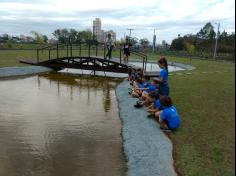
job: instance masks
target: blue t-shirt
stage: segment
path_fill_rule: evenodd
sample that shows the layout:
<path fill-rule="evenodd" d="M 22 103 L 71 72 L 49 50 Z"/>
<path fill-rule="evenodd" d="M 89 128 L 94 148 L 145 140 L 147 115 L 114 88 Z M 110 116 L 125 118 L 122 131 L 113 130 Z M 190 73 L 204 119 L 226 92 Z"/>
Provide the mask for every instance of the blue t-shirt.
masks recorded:
<path fill-rule="evenodd" d="M 160 99 L 158 99 L 154 101 L 154 107 L 159 109 L 160 110 L 164 109 L 162 105 L 161 104 Z"/>
<path fill-rule="evenodd" d="M 179 114 L 177 112 L 176 108 L 173 106 L 166 108 L 162 111 L 161 115 L 161 119 L 164 121 L 166 121 L 169 128 L 171 129 L 175 129 L 179 127 L 181 122 L 181 120 Z"/>
<path fill-rule="evenodd" d="M 145 88 L 143 83 L 139 83 L 138 86 L 138 88 Z"/>
<path fill-rule="evenodd" d="M 152 85 L 151 85 L 146 88 L 149 88 L 145 91 L 148 93 L 149 93 L 153 92 L 157 90 L 157 87 Z"/>
<path fill-rule="evenodd" d="M 149 81 L 145 82 L 143 84 L 146 89 L 148 86 L 151 86 L 151 82 Z"/>
<path fill-rule="evenodd" d="M 160 74 L 160 78 L 161 76 L 163 80 L 162 83 L 167 83 L 168 81 L 168 75 L 167 70 L 163 68 L 162 70 L 161 68 Z"/>

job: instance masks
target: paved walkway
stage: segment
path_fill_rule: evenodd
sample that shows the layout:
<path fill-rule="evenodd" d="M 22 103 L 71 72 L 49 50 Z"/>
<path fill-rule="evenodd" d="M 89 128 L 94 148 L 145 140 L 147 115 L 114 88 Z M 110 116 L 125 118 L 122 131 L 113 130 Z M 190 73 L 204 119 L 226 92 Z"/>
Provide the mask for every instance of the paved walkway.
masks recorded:
<path fill-rule="evenodd" d="M 0 68 L 0 78 L 16 76 L 21 76 L 30 75 L 46 72 L 52 71 L 52 69 L 46 67 L 38 66 L 28 66 L 24 67 L 8 67 Z"/>
<path fill-rule="evenodd" d="M 128 176 L 169 176 L 176 175 L 173 167 L 172 148 L 172 144 L 168 137 L 159 129 L 159 124 L 152 119 L 147 118 L 147 112 L 143 109 L 137 109 L 133 107 L 137 99 L 131 97 L 128 93 L 128 88 L 130 86 L 128 81 L 125 81 L 117 87 L 116 92 L 119 104 L 120 116 L 123 124 L 122 127 L 122 131 L 124 146 L 125 153 L 127 157 L 128 161 Z"/>

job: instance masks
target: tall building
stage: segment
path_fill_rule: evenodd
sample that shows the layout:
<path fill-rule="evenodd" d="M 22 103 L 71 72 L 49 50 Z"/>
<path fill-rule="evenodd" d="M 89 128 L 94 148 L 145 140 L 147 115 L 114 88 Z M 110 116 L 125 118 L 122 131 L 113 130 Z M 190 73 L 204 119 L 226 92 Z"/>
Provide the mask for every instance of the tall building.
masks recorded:
<path fill-rule="evenodd" d="M 101 21 L 99 18 L 96 18 L 93 22 L 93 35 L 97 41 L 102 42 L 103 39 L 102 38 Z"/>
<path fill-rule="evenodd" d="M 105 42 L 107 38 L 109 33 L 110 33 L 113 40 L 114 42 L 116 39 L 116 33 L 112 30 L 106 31 L 102 30 L 102 26 L 100 18 L 95 18 L 97 19 L 93 20 L 93 35 L 95 39 L 99 42 Z"/>

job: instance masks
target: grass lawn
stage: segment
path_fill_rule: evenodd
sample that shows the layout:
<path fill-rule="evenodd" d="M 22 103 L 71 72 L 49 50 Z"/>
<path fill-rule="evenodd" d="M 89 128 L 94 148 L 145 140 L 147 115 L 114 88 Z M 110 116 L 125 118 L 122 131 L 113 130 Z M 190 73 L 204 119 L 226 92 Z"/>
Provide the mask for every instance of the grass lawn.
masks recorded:
<path fill-rule="evenodd" d="M 172 57 L 168 57 L 168 60 L 177 62 L 190 64 L 196 67 L 196 69 L 189 71 L 181 71 L 182 75 L 176 74 L 175 73 L 169 77 L 170 89 L 170 95 L 182 118 L 182 125 L 180 129 L 170 135 L 171 138 L 174 144 L 174 157 L 176 166 L 181 175 L 192 176 L 231 176 L 235 175 L 235 107 L 235 64 L 219 61 L 191 60 L 184 58 Z M 31 51 L 0 51 L 0 67 L 13 66 L 23 66 L 18 62 L 17 58 L 24 57 L 35 57 L 35 52 Z M 149 56 L 149 60 L 158 60 L 159 56 L 150 54 Z M 118 51 L 113 55 L 118 57 Z"/>
<path fill-rule="evenodd" d="M 192 60 L 174 57 L 168 57 L 169 60 L 193 65 L 197 69 L 190 71 L 181 71 L 182 75 L 174 74 L 170 77 L 170 95 L 182 118 L 182 125 L 180 129 L 170 135 L 171 138 L 174 144 L 174 157 L 177 169 L 182 175 L 191 176 L 231 176 L 235 175 L 235 64 L 218 61 Z M 158 56 L 150 55 L 150 58 L 158 60 Z M 183 74 L 185 73 L 193 73 L 191 74 Z"/>

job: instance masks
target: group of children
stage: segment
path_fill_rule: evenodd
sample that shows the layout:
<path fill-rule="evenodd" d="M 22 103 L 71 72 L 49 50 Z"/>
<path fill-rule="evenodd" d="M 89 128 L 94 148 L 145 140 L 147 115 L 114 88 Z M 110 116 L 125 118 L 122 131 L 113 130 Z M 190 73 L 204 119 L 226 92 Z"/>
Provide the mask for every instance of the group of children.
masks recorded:
<path fill-rule="evenodd" d="M 144 106 L 147 106 L 147 110 L 150 114 L 147 116 L 150 118 L 155 118 L 160 124 L 160 128 L 165 131 L 175 130 L 179 127 L 181 123 L 181 119 L 175 107 L 172 102 L 172 100 L 169 96 L 168 72 L 168 65 L 166 57 L 161 57 L 158 62 L 160 69 L 160 74 L 158 78 L 152 78 L 152 82 L 148 76 L 143 76 L 143 71 L 140 69 L 129 73 L 129 79 L 131 82 L 132 88 L 129 88 L 129 94 L 139 99 L 133 107 L 140 108 Z"/>

